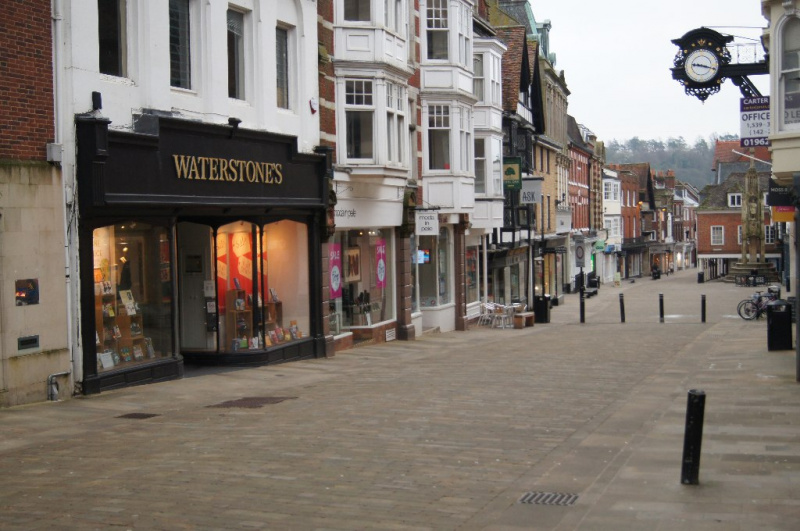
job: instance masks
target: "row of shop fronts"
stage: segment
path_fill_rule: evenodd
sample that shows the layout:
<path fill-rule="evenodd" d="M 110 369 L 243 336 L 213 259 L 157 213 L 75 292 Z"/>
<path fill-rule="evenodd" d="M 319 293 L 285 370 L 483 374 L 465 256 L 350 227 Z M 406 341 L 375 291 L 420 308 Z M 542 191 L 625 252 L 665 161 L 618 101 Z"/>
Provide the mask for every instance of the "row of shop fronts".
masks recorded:
<path fill-rule="evenodd" d="M 265 364 L 327 356 L 363 341 L 377 342 L 413 338 L 427 329 L 462 330 L 480 313 L 480 301 L 534 304 L 532 299 L 546 296 L 556 305 L 577 288 L 576 274 L 596 271 L 600 277 L 625 278 L 642 274 L 643 254 L 608 248 L 600 237 L 583 240 L 592 253 L 581 269 L 574 262 L 576 234 L 523 239 L 511 247 L 498 247 L 491 234 L 471 232 L 467 216 L 427 211 L 436 221 L 434 230 L 419 234 L 413 222 L 417 209 L 414 189 L 399 190 L 395 201 L 349 198 L 333 179 L 329 153 L 298 154 L 294 138 L 170 118 L 156 118 L 148 134 L 109 130 L 107 119 L 77 117 L 78 148 L 80 293 L 83 393 L 93 393 L 127 385 L 180 377 L 186 364 Z M 654 263 L 686 265 L 680 253 L 651 250 Z"/>

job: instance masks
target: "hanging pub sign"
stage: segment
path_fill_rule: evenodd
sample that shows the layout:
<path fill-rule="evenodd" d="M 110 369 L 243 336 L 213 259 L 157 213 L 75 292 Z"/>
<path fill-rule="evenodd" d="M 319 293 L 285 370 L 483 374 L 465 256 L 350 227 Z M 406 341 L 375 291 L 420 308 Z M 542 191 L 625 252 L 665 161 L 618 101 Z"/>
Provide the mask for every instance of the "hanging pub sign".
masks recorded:
<path fill-rule="evenodd" d="M 518 157 L 506 157 L 503 161 L 503 182 L 505 190 L 521 190 L 521 175 L 520 171 L 521 159 Z"/>
<path fill-rule="evenodd" d="M 438 236 L 439 228 L 438 214 L 436 210 L 416 210 L 416 227 L 415 234 L 418 236 Z"/>

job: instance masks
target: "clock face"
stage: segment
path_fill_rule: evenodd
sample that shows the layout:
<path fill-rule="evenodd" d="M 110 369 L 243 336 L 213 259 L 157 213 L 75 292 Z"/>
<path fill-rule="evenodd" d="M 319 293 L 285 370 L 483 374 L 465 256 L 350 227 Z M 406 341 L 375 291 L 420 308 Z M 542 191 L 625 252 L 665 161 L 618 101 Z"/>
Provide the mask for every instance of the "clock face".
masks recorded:
<path fill-rule="evenodd" d="M 719 59 L 712 51 L 704 48 L 700 48 L 691 52 L 686 58 L 684 66 L 687 77 L 694 82 L 703 83 L 707 82 L 716 77 L 719 71 Z"/>

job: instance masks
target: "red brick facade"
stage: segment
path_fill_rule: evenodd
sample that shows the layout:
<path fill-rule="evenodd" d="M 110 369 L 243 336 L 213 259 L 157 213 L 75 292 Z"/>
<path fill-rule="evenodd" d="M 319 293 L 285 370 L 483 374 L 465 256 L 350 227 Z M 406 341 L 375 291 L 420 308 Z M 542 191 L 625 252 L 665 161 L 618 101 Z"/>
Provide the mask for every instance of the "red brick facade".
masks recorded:
<path fill-rule="evenodd" d="M 0 159 L 21 160 L 46 160 L 46 144 L 54 141 L 54 107 L 51 22 L 50 0 L 3 0 L 0 4 L 0 85 Z"/>

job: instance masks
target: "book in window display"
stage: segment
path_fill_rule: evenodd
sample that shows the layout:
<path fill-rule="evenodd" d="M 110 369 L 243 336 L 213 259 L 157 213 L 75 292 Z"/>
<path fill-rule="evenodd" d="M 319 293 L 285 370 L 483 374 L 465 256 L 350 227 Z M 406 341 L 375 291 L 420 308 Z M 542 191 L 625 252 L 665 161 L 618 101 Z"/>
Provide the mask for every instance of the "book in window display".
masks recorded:
<path fill-rule="evenodd" d="M 135 344 L 132 348 L 133 357 L 135 361 L 140 361 L 144 359 L 144 354 L 141 345 L 137 344 Z"/>
<path fill-rule="evenodd" d="M 147 337 L 146 339 L 145 337 L 145 342 L 147 353 L 147 357 L 153 359 L 151 358 L 155 358 L 155 353 L 151 338 Z"/>

